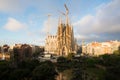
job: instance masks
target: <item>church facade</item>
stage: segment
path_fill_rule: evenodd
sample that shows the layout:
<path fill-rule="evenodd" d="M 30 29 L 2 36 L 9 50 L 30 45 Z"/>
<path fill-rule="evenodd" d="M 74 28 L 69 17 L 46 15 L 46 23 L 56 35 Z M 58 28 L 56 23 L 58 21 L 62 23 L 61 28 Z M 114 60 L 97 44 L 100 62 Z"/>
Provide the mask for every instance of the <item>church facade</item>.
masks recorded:
<path fill-rule="evenodd" d="M 69 24 L 63 24 L 62 22 L 58 25 L 57 38 L 57 42 L 58 44 L 57 49 L 58 55 L 65 56 L 69 54 L 70 53 L 75 53 L 76 50 L 75 49 L 76 43 L 74 38 L 73 29 L 71 25 Z"/>
<path fill-rule="evenodd" d="M 51 34 L 47 35 L 47 37 L 45 41 L 45 50 L 47 53 L 56 54 L 57 52 L 57 43 L 58 45 L 57 40 L 57 35 L 49 35 Z"/>
<path fill-rule="evenodd" d="M 68 12 L 69 12 L 67 7 L 65 4 L 66 11 L 66 15 L 65 13 L 66 19 L 64 23 L 63 23 L 61 19 L 60 19 L 58 23 L 60 24 L 58 24 L 58 28 L 57 32 L 56 37 L 52 36 L 53 35 L 48 35 L 46 39 L 45 47 L 45 51 L 49 53 L 50 53 L 60 56 L 66 56 L 70 53 L 76 53 L 77 49 L 77 44 L 75 39 L 74 36 L 73 28 L 69 22 L 68 16 Z"/>
<path fill-rule="evenodd" d="M 57 35 L 48 35 L 45 42 L 45 51 L 51 54 L 54 54 L 60 56 L 66 56 L 70 53 L 76 53 L 77 49 L 77 45 L 76 41 L 74 37 L 73 27 L 69 24 L 68 23 L 66 24 L 61 22 L 63 21 L 60 21 L 58 25 Z"/>

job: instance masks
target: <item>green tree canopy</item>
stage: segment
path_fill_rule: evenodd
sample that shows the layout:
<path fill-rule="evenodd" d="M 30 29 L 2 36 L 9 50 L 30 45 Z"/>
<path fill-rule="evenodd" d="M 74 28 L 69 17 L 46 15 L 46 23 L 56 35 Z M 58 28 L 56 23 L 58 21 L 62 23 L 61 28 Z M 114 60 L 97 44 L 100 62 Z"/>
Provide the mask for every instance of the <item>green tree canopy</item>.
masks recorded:
<path fill-rule="evenodd" d="M 48 61 L 41 63 L 41 65 L 35 68 L 32 73 L 33 73 L 33 80 L 54 80 L 54 77 L 56 73 L 55 68 L 52 62 Z"/>

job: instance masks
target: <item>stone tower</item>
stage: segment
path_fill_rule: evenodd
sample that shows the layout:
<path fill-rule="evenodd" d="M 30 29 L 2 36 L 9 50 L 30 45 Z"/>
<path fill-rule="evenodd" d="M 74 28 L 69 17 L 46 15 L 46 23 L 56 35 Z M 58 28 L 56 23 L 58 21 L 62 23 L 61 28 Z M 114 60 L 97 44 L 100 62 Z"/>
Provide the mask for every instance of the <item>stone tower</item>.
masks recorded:
<path fill-rule="evenodd" d="M 70 53 L 74 53 L 75 49 L 75 44 L 74 40 L 73 29 L 71 25 L 67 23 L 68 24 L 65 24 L 60 21 L 58 27 L 57 36 L 58 46 L 57 50 L 58 48 L 57 52 L 58 50 L 58 55 L 62 56 L 66 56 Z"/>
<path fill-rule="evenodd" d="M 46 41 L 45 50 L 50 53 L 53 53 L 59 56 L 66 56 L 70 53 L 75 53 L 76 51 L 76 46 L 77 46 L 76 42 L 74 38 L 74 34 L 73 29 L 70 23 L 69 24 L 69 20 L 68 15 L 69 11 L 66 5 L 65 4 L 66 11 L 67 12 L 62 14 L 65 15 L 66 19 L 67 20 L 63 23 L 61 20 L 61 18 L 58 23 L 58 28 L 56 37 L 50 36 L 47 37 Z"/>

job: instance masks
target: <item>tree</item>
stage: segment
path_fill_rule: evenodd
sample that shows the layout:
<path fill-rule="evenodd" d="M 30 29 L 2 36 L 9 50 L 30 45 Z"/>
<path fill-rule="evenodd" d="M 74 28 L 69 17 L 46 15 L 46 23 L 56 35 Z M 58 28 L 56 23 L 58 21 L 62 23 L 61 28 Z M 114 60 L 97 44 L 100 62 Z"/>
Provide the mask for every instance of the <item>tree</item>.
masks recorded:
<path fill-rule="evenodd" d="M 57 58 L 57 62 L 59 63 L 63 63 L 68 61 L 67 60 L 65 57 L 61 56 Z"/>
<path fill-rule="evenodd" d="M 31 73 L 30 70 L 26 69 L 16 69 L 10 73 L 10 75 L 9 79 L 12 80 L 24 80 L 26 78 L 30 78 L 29 74 Z"/>
<path fill-rule="evenodd" d="M 9 62 L 7 61 L 0 61 L 0 80 L 7 80 L 8 78 L 10 69 L 9 68 Z"/>
<path fill-rule="evenodd" d="M 110 64 L 107 66 L 106 67 L 106 76 L 105 74 L 106 80 L 119 80 L 120 68 L 120 56 L 115 54 L 111 54 L 113 55 L 110 55 L 109 60 L 107 60 L 106 64 Z"/>
<path fill-rule="evenodd" d="M 115 54 L 120 54 L 120 51 L 118 50 L 116 50 L 112 53 Z"/>
<path fill-rule="evenodd" d="M 120 46 L 119 45 L 118 50 L 116 50 L 112 53 L 115 54 L 120 55 Z"/>
<path fill-rule="evenodd" d="M 68 60 L 72 60 L 73 56 L 74 58 L 74 53 L 69 53 L 67 57 Z"/>
<path fill-rule="evenodd" d="M 41 63 L 41 65 L 36 67 L 33 71 L 32 73 L 33 77 L 33 80 L 54 80 L 55 75 L 56 73 L 55 68 L 52 62 L 48 61 Z"/>
<path fill-rule="evenodd" d="M 37 60 L 25 60 L 21 61 L 18 65 L 19 68 L 28 69 L 32 70 L 37 66 L 39 65 L 39 61 Z"/>

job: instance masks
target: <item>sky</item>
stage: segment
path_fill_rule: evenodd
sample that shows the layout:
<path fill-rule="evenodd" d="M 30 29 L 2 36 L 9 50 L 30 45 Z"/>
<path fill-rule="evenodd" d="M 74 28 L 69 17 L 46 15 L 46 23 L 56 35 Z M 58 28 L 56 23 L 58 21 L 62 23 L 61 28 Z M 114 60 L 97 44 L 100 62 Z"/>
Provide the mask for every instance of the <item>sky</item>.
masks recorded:
<path fill-rule="evenodd" d="M 56 35 L 57 31 L 58 23 L 60 17 L 61 17 L 63 22 L 64 22 L 65 18 L 66 17 L 59 12 L 64 12 L 65 14 L 65 9 L 64 4 L 66 4 L 69 10 L 69 14 L 70 24 L 72 24 L 74 31 L 74 36 L 77 40 L 77 43 L 80 45 L 83 39 L 86 43 L 88 42 L 97 41 L 101 42 L 102 41 L 116 40 L 120 40 L 120 0 L 0 0 L 0 45 L 7 44 L 11 45 L 17 43 L 23 43 L 39 45 L 45 45 L 45 39 L 47 35 L 47 31 L 48 32 L 53 35 Z M 47 16 L 50 15 L 49 17 Z"/>

